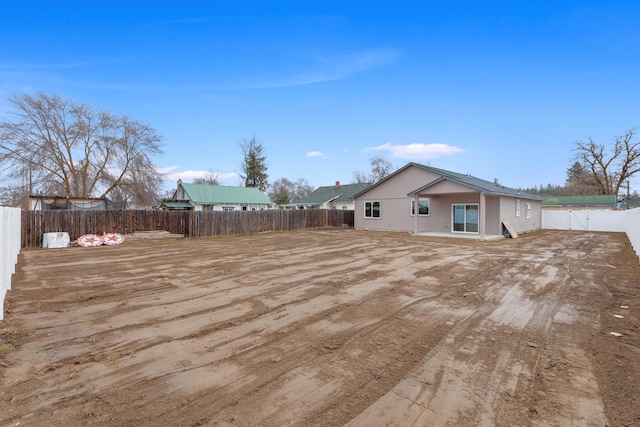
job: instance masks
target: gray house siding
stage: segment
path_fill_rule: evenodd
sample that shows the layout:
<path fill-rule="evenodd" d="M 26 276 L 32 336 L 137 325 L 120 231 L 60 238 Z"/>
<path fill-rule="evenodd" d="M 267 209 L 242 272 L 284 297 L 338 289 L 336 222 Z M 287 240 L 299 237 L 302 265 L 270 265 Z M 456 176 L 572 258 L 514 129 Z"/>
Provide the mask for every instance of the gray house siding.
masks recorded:
<path fill-rule="evenodd" d="M 448 195 L 431 195 L 431 214 L 427 217 L 420 217 L 420 219 L 426 219 L 426 226 L 418 229 L 419 232 L 451 232 L 453 204 L 480 204 L 480 193 L 456 193 Z M 500 204 L 499 197 L 491 196 L 485 196 L 485 207 L 484 218 L 486 219 L 485 226 L 485 234 L 494 235 L 501 234 L 501 227 L 499 218 Z M 482 216 L 480 220 L 482 223 Z"/>
<path fill-rule="evenodd" d="M 451 232 L 452 222 L 452 204 L 467 203 L 473 204 L 478 203 L 479 199 L 478 194 L 460 193 L 448 195 L 424 195 L 420 197 L 430 197 L 431 201 L 431 211 L 429 216 L 420 218 L 426 218 L 428 226 L 424 229 L 419 229 L 418 232 Z"/>
<path fill-rule="evenodd" d="M 502 235 L 503 231 L 502 222 L 508 220 L 517 232 L 521 233 L 541 229 L 541 201 L 534 196 L 519 193 L 515 190 L 469 176 L 410 163 L 378 183 L 355 196 L 355 213 L 354 224 L 356 228 L 365 229 L 404 231 L 408 232 L 473 233 L 483 236 L 488 235 Z M 470 230 L 453 231 L 453 213 L 454 205 L 477 205 L 478 225 Z M 412 215 L 411 211 L 412 201 L 418 201 L 423 198 L 429 198 L 429 215 Z M 365 217 L 365 207 L 372 203 L 380 203 L 380 217 Z M 516 214 L 516 199 L 520 200 L 520 214 Z M 465 212 L 473 214 L 473 209 Z"/>
<path fill-rule="evenodd" d="M 485 211 L 485 215 L 487 220 L 486 223 L 485 233 L 489 235 L 498 235 L 502 233 L 502 227 L 500 217 L 500 207 L 501 197 L 495 196 L 486 196 L 485 199 L 486 206 Z"/>
<path fill-rule="evenodd" d="M 381 230 L 412 231 L 414 226 L 414 218 L 411 214 L 411 197 L 407 196 L 408 191 L 419 187 L 425 183 L 433 181 L 440 176 L 429 171 L 417 168 L 408 168 L 393 178 L 378 184 L 356 199 L 355 204 L 354 222 L 355 228 Z M 364 218 L 365 202 L 380 202 L 381 213 L 380 218 Z M 421 227 L 426 227 L 426 217 L 419 216 L 419 223 Z"/>
<path fill-rule="evenodd" d="M 501 197 L 500 204 L 501 219 L 504 221 L 509 221 L 517 233 L 524 233 L 541 229 L 541 215 L 542 208 L 541 201 L 524 199 L 520 198 Z M 530 218 L 527 218 L 527 203 L 529 203 L 531 207 L 531 213 Z M 520 212 L 518 216 L 516 207 L 518 199 L 520 202 Z"/>

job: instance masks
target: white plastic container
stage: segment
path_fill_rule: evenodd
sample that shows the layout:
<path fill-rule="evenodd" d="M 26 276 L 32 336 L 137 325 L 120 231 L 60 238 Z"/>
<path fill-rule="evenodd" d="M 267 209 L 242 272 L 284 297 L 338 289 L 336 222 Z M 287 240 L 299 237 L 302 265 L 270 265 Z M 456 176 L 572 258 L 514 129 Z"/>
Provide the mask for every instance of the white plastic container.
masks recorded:
<path fill-rule="evenodd" d="M 43 233 L 43 248 L 64 248 L 70 246 L 70 240 L 68 232 L 57 232 L 53 233 Z"/>

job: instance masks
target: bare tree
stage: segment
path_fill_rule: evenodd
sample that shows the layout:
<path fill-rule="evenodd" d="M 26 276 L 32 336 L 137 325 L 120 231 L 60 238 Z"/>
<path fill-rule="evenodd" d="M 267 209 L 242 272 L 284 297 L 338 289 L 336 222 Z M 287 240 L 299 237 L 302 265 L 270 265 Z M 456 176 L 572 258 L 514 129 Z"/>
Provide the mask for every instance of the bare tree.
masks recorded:
<path fill-rule="evenodd" d="M 300 199 L 309 195 L 314 191 L 314 188 L 309 184 L 307 180 L 303 178 L 299 178 L 295 183 L 294 188 L 292 195 L 292 200 Z"/>
<path fill-rule="evenodd" d="M 387 176 L 391 173 L 393 168 L 392 164 L 380 156 L 376 156 L 370 159 L 371 171 L 368 175 L 366 172 L 358 171 L 354 172 L 353 175 L 354 177 L 353 182 L 357 184 L 368 183 L 374 183 L 378 182 Z"/>
<path fill-rule="evenodd" d="M 584 172 L 580 180 L 581 184 L 591 187 L 595 194 L 618 194 L 625 181 L 640 171 L 640 141 L 634 140 L 636 129 L 630 129 L 623 135 L 615 137 L 613 145 L 610 150 L 603 144 L 596 143 L 591 137 L 586 143 L 578 141 L 576 143 L 574 160 L 580 164 Z"/>
<path fill-rule="evenodd" d="M 152 163 L 152 156 L 163 154 L 160 145 L 161 137 L 150 126 L 123 116 L 117 116 L 109 112 L 99 111 L 89 106 L 59 97 L 40 93 L 34 96 L 26 94 L 13 96 L 10 100 L 16 110 L 11 113 L 16 120 L 0 120 L 0 162 L 13 187 L 22 186 L 27 194 L 52 193 L 69 197 L 105 197 L 117 189 L 142 203 L 152 202 L 158 199 L 157 192 L 162 184 L 163 176 Z"/>
<path fill-rule="evenodd" d="M 352 182 L 355 184 L 359 184 L 372 183 L 369 179 L 369 177 L 366 172 L 360 171 L 356 171 L 354 172 L 353 173 L 353 178 Z"/>
<path fill-rule="evenodd" d="M 315 190 L 309 185 L 306 179 L 301 178 L 294 182 L 286 178 L 280 178 L 269 185 L 269 189 L 267 195 L 271 201 L 277 204 L 285 204 L 307 196 Z"/>
<path fill-rule="evenodd" d="M 197 184 L 216 185 L 216 186 L 220 185 L 219 179 L 219 175 L 217 172 L 209 171 L 202 176 L 203 177 L 198 177 L 193 179 L 193 183 Z"/>

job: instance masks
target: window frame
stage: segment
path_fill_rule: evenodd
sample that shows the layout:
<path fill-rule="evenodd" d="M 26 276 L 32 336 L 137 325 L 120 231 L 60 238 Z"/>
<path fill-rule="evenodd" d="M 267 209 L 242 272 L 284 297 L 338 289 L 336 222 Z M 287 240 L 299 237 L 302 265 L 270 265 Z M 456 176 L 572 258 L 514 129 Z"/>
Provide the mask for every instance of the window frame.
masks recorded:
<path fill-rule="evenodd" d="M 364 206 L 363 204 L 364 209 L 363 214 L 365 219 L 380 219 L 381 217 L 381 202 L 378 200 L 372 200 L 370 201 L 364 201 Z M 376 210 L 374 205 L 376 205 L 377 203 L 377 217 L 375 214 Z M 370 205 L 369 209 L 367 207 L 367 205 Z M 367 215 L 368 210 L 370 215 Z"/>
<path fill-rule="evenodd" d="M 430 198 L 426 197 L 418 197 L 418 216 L 430 216 Z M 427 203 L 427 213 L 420 213 L 421 201 L 426 201 Z M 411 208 L 410 212 L 411 216 L 415 216 L 415 199 L 411 199 Z"/>
<path fill-rule="evenodd" d="M 532 209 L 531 202 L 526 202 L 525 205 L 525 219 L 531 219 L 532 215 Z"/>
<path fill-rule="evenodd" d="M 451 232 L 454 233 L 479 234 L 480 228 L 480 214 L 479 203 L 452 203 Z M 455 230 L 456 224 L 461 224 L 456 222 L 456 217 L 455 213 L 456 209 L 456 206 L 460 206 L 464 207 L 463 212 L 463 230 Z M 467 221 L 467 217 L 468 213 L 475 211 L 477 223 Z M 468 230 L 468 225 L 476 226 L 478 228 L 475 230 Z M 470 207 L 475 207 L 475 209 L 467 209 Z"/>
<path fill-rule="evenodd" d="M 520 217 L 521 213 L 521 203 L 520 199 L 516 199 L 515 202 L 515 217 Z"/>

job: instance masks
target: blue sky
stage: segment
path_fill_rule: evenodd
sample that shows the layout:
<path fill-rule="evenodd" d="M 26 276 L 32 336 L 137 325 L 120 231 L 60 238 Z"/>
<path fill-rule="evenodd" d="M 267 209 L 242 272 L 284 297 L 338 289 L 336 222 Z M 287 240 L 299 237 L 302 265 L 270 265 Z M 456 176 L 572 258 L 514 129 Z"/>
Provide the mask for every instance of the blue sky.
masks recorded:
<path fill-rule="evenodd" d="M 163 136 L 165 155 L 155 159 L 158 166 L 170 173 L 167 188 L 179 177 L 187 182 L 208 170 L 218 173 L 224 185 L 238 185 L 242 157 L 239 143 L 254 136 L 265 147 L 270 181 L 285 177 L 293 181 L 304 177 L 313 187 L 352 182 L 354 171 L 370 171 L 369 159 L 380 155 L 398 168 L 412 161 L 500 182 L 511 187 L 530 187 L 542 184 L 564 184 L 575 141 L 590 138 L 607 143 L 630 128 L 640 127 L 640 1 L 455 1 L 312 1 L 94 2 L 6 1 L 0 5 L 0 116 L 10 109 L 9 96 L 39 91 L 56 94 L 147 123 Z"/>

